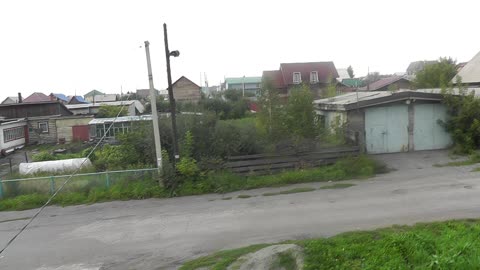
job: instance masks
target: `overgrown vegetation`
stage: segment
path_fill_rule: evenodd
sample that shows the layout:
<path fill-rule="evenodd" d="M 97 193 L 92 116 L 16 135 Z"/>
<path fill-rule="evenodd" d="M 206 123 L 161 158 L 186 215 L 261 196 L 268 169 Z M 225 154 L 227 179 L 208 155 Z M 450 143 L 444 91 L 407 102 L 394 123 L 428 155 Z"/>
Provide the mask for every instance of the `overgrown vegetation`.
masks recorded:
<path fill-rule="evenodd" d="M 474 93 L 468 93 L 465 87 L 461 83 L 461 78 L 457 78 L 457 91 L 451 86 L 443 91 L 444 99 L 444 103 L 448 109 L 449 119 L 445 122 L 441 122 L 450 134 L 454 143 L 454 153 L 466 154 L 470 154 L 474 151 L 480 148 L 480 98 L 475 97 Z"/>
<path fill-rule="evenodd" d="M 248 94 L 243 98 L 242 92 L 238 90 L 227 90 L 211 98 L 203 98 L 197 103 L 177 103 L 176 109 L 177 113 L 186 112 L 209 113 L 214 113 L 217 118 L 221 120 L 236 119 L 244 118 L 249 115 L 249 105 L 250 101 L 246 97 L 252 96 Z M 157 110 L 160 112 L 166 113 L 170 112 L 170 107 L 169 102 L 162 97 L 158 97 L 157 102 Z M 151 113 L 151 105 L 146 103 L 145 109 L 147 113 Z"/>
<path fill-rule="evenodd" d="M 417 72 L 415 78 L 414 82 L 414 86 L 419 89 L 426 88 L 436 88 L 447 87 L 452 79 L 453 79 L 457 72 L 456 67 L 456 62 L 451 58 L 441 57 L 437 63 L 426 65 L 423 70 Z"/>
<path fill-rule="evenodd" d="M 259 111 L 257 114 L 257 128 L 262 136 L 271 142 L 278 142 L 290 140 L 297 144 L 304 140 L 319 139 L 322 129 L 314 110 L 312 91 L 307 84 L 303 84 L 290 90 L 288 101 L 281 100 L 278 92 L 271 81 L 265 79 L 262 83 L 259 99 Z"/>
<path fill-rule="evenodd" d="M 243 255 L 257 251 L 268 246 L 268 244 L 261 244 L 257 245 L 254 245 L 243 248 L 232 250 L 221 251 L 209 256 L 202 257 L 198 259 L 185 263 L 179 270 L 194 270 L 199 269 L 203 267 L 209 267 L 206 269 L 215 270 L 222 270 L 227 269 L 229 265 L 233 263 L 235 260 Z"/>
<path fill-rule="evenodd" d="M 117 116 L 126 116 L 128 112 L 129 111 L 121 106 L 101 105 L 97 114 L 96 117 L 101 118 L 112 118 Z"/>
<path fill-rule="evenodd" d="M 384 167 L 371 159 L 362 156 L 343 159 L 339 161 L 334 165 L 316 168 L 293 171 L 286 171 L 275 175 L 255 176 L 244 177 L 225 171 L 212 171 L 195 179 L 187 179 L 179 183 L 174 195 L 179 196 L 197 195 L 211 193 L 222 193 L 266 187 L 282 186 L 292 184 L 311 182 L 336 181 L 357 178 L 363 178 L 373 176 L 373 174 L 382 172 Z M 75 181 L 71 183 L 79 186 L 71 186 L 54 199 L 53 204 L 62 205 L 67 205 L 99 202 L 113 200 L 123 200 L 153 198 L 165 198 L 171 196 L 171 191 L 165 187 L 159 185 L 155 178 L 148 174 L 143 178 L 134 178 L 127 175 L 123 179 L 112 181 L 110 188 L 105 186 L 105 179 L 99 179 L 100 182 L 85 180 L 87 182 Z M 37 193 L 33 189 L 31 194 L 0 200 L 0 210 L 23 210 L 41 206 L 48 198 L 48 192 Z M 44 181 L 42 187 L 48 189 L 48 182 Z"/>
<path fill-rule="evenodd" d="M 457 166 L 466 166 L 476 164 L 476 163 L 480 163 L 480 153 L 478 152 L 473 152 L 475 153 L 470 154 L 467 159 L 458 161 L 454 161 L 443 164 L 434 164 L 435 167 Z"/>
<path fill-rule="evenodd" d="M 454 220 L 450 221 L 429 223 L 420 223 L 413 226 L 397 226 L 371 231 L 360 231 L 341 234 L 334 237 L 295 241 L 290 241 L 303 247 L 305 254 L 304 270 L 323 269 L 423 269 L 477 269 L 480 264 L 480 243 L 477 238 L 480 233 L 480 220 Z M 265 244 L 246 247 L 239 249 L 223 251 L 185 263 L 180 270 L 193 270 L 202 267 L 208 267 L 208 269 L 225 269 L 232 263 L 241 256 L 273 244 Z"/>

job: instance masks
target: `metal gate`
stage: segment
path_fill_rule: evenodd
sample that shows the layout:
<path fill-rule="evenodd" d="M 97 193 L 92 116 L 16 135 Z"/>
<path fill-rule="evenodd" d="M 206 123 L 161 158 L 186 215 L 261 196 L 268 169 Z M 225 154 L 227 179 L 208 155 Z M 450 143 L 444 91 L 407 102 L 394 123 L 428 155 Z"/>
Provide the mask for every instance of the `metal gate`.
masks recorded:
<path fill-rule="evenodd" d="M 72 129 L 72 137 L 74 141 L 89 141 L 89 126 L 87 125 L 80 125 L 76 126 L 73 126 Z"/>
<path fill-rule="evenodd" d="M 366 149 L 368 153 L 387 153 L 408 151 L 408 106 L 404 105 L 393 105 L 395 106 L 369 108 L 365 110 L 365 123 Z"/>
<path fill-rule="evenodd" d="M 447 131 L 440 125 L 439 120 L 442 121 L 446 120 L 447 116 L 447 112 L 445 106 L 442 104 L 415 104 L 414 108 L 415 112 L 414 123 L 414 150 L 428 150 L 448 148 L 451 144 L 451 138 Z"/>

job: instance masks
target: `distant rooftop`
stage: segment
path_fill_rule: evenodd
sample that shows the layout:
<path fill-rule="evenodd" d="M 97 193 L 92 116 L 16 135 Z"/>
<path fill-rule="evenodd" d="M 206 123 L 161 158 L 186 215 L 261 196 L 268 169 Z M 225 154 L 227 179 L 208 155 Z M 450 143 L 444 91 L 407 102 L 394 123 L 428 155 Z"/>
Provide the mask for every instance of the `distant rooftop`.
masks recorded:
<path fill-rule="evenodd" d="M 240 84 L 247 83 L 245 84 L 252 83 L 261 83 L 262 79 L 262 77 L 228 77 L 230 78 L 225 78 L 225 83 L 230 84 Z"/>
<path fill-rule="evenodd" d="M 88 125 L 100 124 L 109 123 L 116 122 L 114 123 L 126 122 L 145 121 L 152 121 L 152 116 L 150 115 L 141 115 L 139 116 L 124 116 L 116 118 L 96 118 L 90 121 Z"/>

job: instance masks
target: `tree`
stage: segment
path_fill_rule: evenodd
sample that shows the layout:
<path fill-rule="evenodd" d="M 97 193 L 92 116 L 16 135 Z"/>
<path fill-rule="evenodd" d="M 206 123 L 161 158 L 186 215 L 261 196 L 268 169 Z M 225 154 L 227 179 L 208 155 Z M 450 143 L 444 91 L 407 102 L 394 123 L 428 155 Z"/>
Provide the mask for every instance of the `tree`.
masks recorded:
<path fill-rule="evenodd" d="M 443 88 L 448 86 L 449 82 L 453 79 L 456 74 L 456 61 L 451 58 L 443 58 L 441 57 L 438 62 L 434 64 L 426 65 L 423 70 L 417 72 L 414 82 L 415 87 L 419 89 L 426 88 Z"/>
<path fill-rule="evenodd" d="M 121 106 L 101 105 L 98 112 L 96 116 L 99 118 L 112 118 L 117 116 L 126 116 L 128 112 L 128 108 Z"/>
<path fill-rule="evenodd" d="M 381 79 L 382 77 L 379 72 L 371 72 L 373 73 L 369 73 L 364 79 L 364 83 L 367 85 L 372 83 Z"/>
<path fill-rule="evenodd" d="M 303 85 L 292 89 L 290 94 L 286 108 L 286 115 L 285 120 L 286 128 L 292 137 L 297 140 L 307 138 L 314 138 L 316 135 L 315 112 L 314 110 L 313 97 L 310 87 L 304 83 Z"/>
<path fill-rule="evenodd" d="M 325 96 L 328 98 L 335 97 L 337 94 L 336 84 L 336 80 L 332 79 L 329 79 L 329 84 L 327 86 Z"/>
<path fill-rule="evenodd" d="M 258 104 L 259 110 L 256 117 L 257 125 L 261 134 L 265 135 L 269 140 L 277 141 L 285 137 L 284 126 L 284 115 L 285 115 L 279 95 L 278 90 L 276 90 L 274 86 L 272 81 L 268 79 L 264 79 L 262 82 L 261 88 L 259 92 Z"/>
<path fill-rule="evenodd" d="M 347 71 L 350 78 L 354 78 L 355 77 L 353 69 L 351 65 L 347 68 Z"/>

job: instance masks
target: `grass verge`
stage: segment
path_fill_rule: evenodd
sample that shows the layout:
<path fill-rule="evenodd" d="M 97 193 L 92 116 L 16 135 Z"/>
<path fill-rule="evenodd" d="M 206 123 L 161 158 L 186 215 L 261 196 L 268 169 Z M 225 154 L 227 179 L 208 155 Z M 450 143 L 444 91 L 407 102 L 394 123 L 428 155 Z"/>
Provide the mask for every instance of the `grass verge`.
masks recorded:
<path fill-rule="evenodd" d="M 397 226 L 371 231 L 361 231 L 345 233 L 329 238 L 322 238 L 296 241 L 292 242 L 304 247 L 305 255 L 305 270 L 320 269 L 450 269 L 477 269 L 480 264 L 480 242 L 478 238 L 480 231 L 480 220 L 454 220 L 445 222 L 421 223 L 412 226 Z M 212 267 L 208 269 L 224 269 L 237 258 L 247 253 L 256 251 L 270 244 L 245 247 L 240 249 L 223 251 L 188 262 L 182 266 L 180 270 L 191 270 L 203 267 Z"/>
<path fill-rule="evenodd" d="M 224 270 L 239 257 L 246 254 L 257 251 L 265 247 L 269 246 L 269 244 L 259 244 L 233 250 L 220 251 L 212 255 L 207 256 L 199 258 L 195 260 L 185 263 L 179 270 L 189 270 L 198 269 L 203 267 L 207 267 L 211 270 Z"/>
<path fill-rule="evenodd" d="M 458 166 L 465 166 L 472 165 L 478 163 L 480 163 L 480 153 L 475 152 L 475 153 L 472 154 L 468 156 L 468 159 L 459 161 L 454 161 L 443 164 L 435 164 L 432 166 L 437 167 Z"/>
<path fill-rule="evenodd" d="M 296 188 L 288 190 L 277 192 L 273 192 L 261 194 L 264 196 L 271 196 L 287 194 L 298 193 L 306 192 L 310 192 L 315 190 L 315 188 L 307 187 L 299 187 L 301 188 Z"/>
<path fill-rule="evenodd" d="M 347 183 L 336 183 L 336 184 L 324 186 L 319 188 L 320 189 L 342 189 L 350 187 L 355 186 L 355 184 Z"/>
<path fill-rule="evenodd" d="M 301 183 L 345 180 L 355 178 L 367 178 L 386 171 L 384 166 L 365 156 L 342 159 L 333 165 L 292 171 L 287 171 L 272 175 L 243 177 L 229 172 L 213 172 L 196 181 L 186 181 L 180 184 L 175 192 L 175 196 L 183 196 L 213 193 L 222 193 L 266 187 L 273 187 Z M 166 190 L 153 180 L 132 180 L 126 179 L 112 184 L 110 188 L 94 186 L 85 186 L 80 190 L 76 191 L 73 189 L 60 194 L 53 200 L 51 204 L 65 206 L 79 204 L 86 204 L 116 200 L 144 199 L 149 198 L 165 198 L 171 195 L 170 190 Z M 47 201 L 49 195 L 34 193 L 0 200 L 0 211 L 13 210 L 25 210 L 39 207 Z M 48 182 L 43 182 L 46 186 L 48 191 Z"/>

